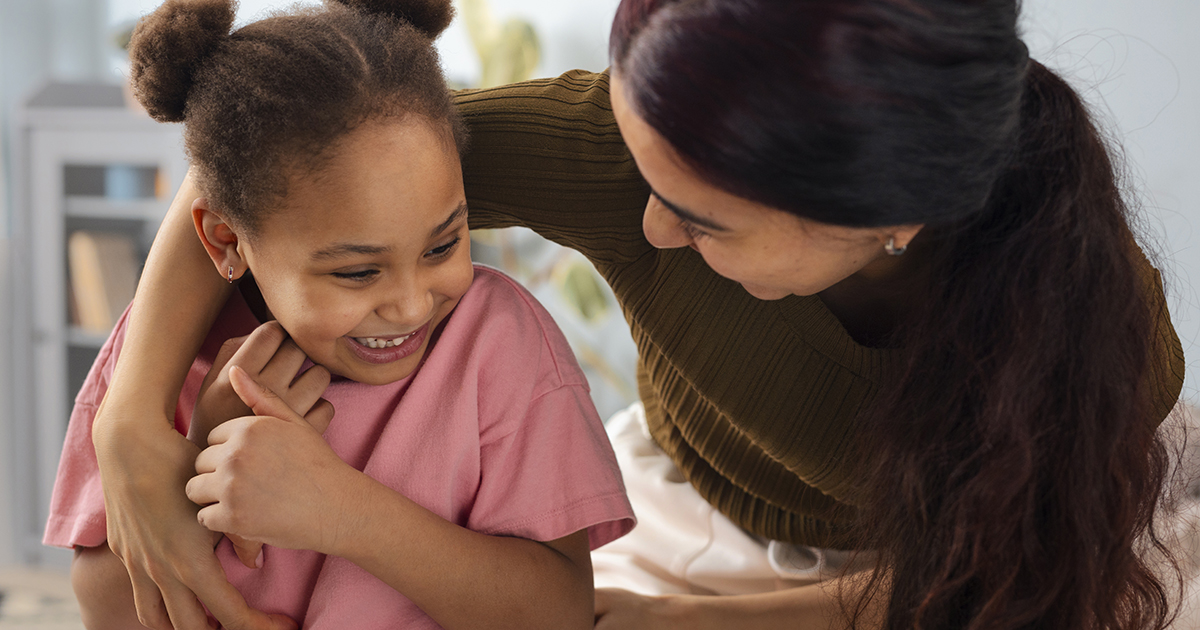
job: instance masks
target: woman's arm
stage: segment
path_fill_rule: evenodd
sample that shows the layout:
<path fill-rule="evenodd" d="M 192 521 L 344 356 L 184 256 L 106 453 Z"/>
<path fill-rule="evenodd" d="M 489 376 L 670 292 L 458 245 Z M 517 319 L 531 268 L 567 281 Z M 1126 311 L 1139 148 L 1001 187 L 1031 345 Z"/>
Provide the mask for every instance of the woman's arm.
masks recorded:
<path fill-rule="evenodd" d="M 841 630 L 850 627 L 848 620 L 864 588 L 870 584 L 868 573 L 848 576 L 806 586 L 759 594 L 731 596 L 670 595 L 660 596 L 646 596 L 619 589 L 598 589 L 595 594 L 596 606 L 595 630 L 810 630 Z M 855 628 L 866 630 L 881 627 L 886 594 L 877 592 L 860 611 Z"/>
<path fill-rule="evenodd" d="M 650 192 L 624 142 L 611 111 L 608 74 L 575 70 L 556 77 L 455 94 L 454 101 L 471 134 L 470 148 L 463 160 L 463 173 L 472 229 L 524 225 L 552 241 L 578 250 L 600 267 L 606 262 L 635 259 L 652 249 L 642 233 L 642 217 Z"/>
<path fill-rule="evenodd" d="M 447 630 L 486 628 L 583 630 L 593 627 L 593 598 L 588 536 L 584 530 L 545 543 L 522 538 L 486 535 L 455 525 L 343 462 L 314 429 L 275 394 L 257 384 L 243 369 L 230 370 L 230 383 L 258 416 L 234 419 L 215 428 L 209 436 L 210 446 L 196 459 L 196 476 L 187 484 L 188 497 L 205 506 L 199 516 L 206 527 L 279 547 L 311 550 L 348 559 L 406 596 Z"/>
<path fill-rule="evenodd" d="M 106 397 L 97 414 L 92 434 L 104 487 L 109 547 L 120 557 L 130 575 L 140 619 L 150 628 L 197 630 L 209 627 L 201 600 L 227 629 L 281 627 L 263 613 L 249 609 L 240 595 L 227 581 L 212 549 L 212 534 L 196 522 L 197 506 L 187 499 L 182 489 L 193 473 L 193 462 L 199 450 L 173 429 L 175 404 L 188 369 L 212 323 L 228 295 L 228 285 L 218 276 L 195 235 L 191 214 L 192 202 L 199 194 L 189 174 L 175 198 L 152 247 L 131 309 L 125 344 Z"/>

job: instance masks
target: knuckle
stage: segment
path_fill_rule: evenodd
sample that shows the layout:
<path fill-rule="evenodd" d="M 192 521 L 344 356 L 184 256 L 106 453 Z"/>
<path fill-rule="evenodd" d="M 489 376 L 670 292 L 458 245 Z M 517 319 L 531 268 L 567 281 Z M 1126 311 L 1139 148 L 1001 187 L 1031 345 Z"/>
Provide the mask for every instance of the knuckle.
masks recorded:
<path fill-rule="evenodd" d="M 263 416 L 256 416 L 249 419 L 243 431 L 245 440 L 253 440 L 262 437 L 268 429 L 267 417 Z"/>
<path fill-rule="evenodd" d="M 188 562 L 179 568 L 179 574 L 178 579 L 182 584 L 190 586 L 199 583 L 202 576 L 199 568 L 200 562 Z"/>
<path fill-rule="evenodd" d="M 218 352 L 218 356 L 229 356 L 235 353 L 237 349 L 239 349 L 246 339 L 246 337 L 241 337 L 229 338 L 223 342 Z"/>
<path fill-rule="evenodd" d="M 160 603 L 155 602 L 137 606 L 137 616 L 139 621 L 143 626 L 157 630 L 171 629 L 171 625 L 167 616 Z"/>
<path fill-rule="evenodd" d="M 276 321 L 271 321 L 262 325 L 252 333 L 252 336 L 257 335 L 260 340 L 277 344 L 282 343 L 286 336 L 285 332 L 281 325 Z"/>

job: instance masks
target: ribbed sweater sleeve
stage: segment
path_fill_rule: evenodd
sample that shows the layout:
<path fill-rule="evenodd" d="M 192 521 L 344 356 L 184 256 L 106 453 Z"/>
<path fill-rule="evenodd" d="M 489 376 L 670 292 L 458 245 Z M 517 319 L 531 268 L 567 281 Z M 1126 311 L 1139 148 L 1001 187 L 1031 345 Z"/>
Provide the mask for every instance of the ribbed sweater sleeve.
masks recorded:
<path fill-rule="evenodd" d="M 454 99 L 471 135 L 471 146 L 463 162 L 471 228 L 492 228 L 522 225 L 555 242 L 577 249 L 598 264 L 634 259 L 651 249 L 641 233 L 641 215 L 650 193 L 622 139 L 610 107 L 608 74 L 573 71 L 554 79 L 543 79 L 489 89 L 458 92 Z"/>

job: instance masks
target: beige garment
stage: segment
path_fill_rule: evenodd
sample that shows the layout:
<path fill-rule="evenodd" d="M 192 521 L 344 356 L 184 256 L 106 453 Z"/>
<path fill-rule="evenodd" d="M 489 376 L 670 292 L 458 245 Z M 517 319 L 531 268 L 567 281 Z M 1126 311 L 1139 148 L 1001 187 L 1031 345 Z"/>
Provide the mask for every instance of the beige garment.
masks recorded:
<path fill-rule="evenodd" d="M 852 558 L 852 553 L 762 540 L 745 532 L 704 500 L 680 473 L 673 462 L 650 438 L 641 402 L 615 414 L 606 425 L 638 523 L 632 532 L 592 553 L 596 588 L 613 587 L 650 595 L 683 593 L 717 595 L 734 595 L 764 592 L 808 585 L 838 575 Z M 870 558 L 857 560 L 856 569 L 870 565 Z"/>

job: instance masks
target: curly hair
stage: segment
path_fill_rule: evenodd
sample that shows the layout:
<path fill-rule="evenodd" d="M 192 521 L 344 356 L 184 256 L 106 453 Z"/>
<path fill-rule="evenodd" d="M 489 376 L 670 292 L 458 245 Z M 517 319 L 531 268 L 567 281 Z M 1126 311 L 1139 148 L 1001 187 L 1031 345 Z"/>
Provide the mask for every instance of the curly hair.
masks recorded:
<path fill-rule="evenodd" d="M 369 121 L 419 116 L 445 132 L 460 154 L 465 150 L 466 132 L 452 104 L 433 41 L 454 16 L 449 0 L 331 0 L 320 6 L 277 13 L 231 32 L 236 6 L 232 0 L 169 0 L 138 23 L 130 43 L 133 91 L 152 117 L 163 122 L 185 122 L 185 146 L 205 194 L 237 225 L 252 232 L 273 202 L 286 194 L 288 177 L 318 170 L 348 132 Z"/>

